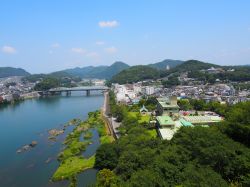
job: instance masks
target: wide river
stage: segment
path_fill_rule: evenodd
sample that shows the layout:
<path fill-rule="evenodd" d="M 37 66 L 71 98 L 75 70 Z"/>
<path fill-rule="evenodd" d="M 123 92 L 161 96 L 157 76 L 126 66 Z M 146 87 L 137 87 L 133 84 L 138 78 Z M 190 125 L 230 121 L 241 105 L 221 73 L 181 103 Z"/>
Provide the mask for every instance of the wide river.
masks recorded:
<path fill-rule="evenodd" d="M 83 96 L 83 93 L 75 93 L 71 97 L 59 96 L 27 100 L 15 105 L 10 105 L 0 109 L 0 187 L 56 187 L 58 186 L 63 187 L 68 185 L 68 181 L 53 183 L 49 181 L 59 164 L 56 159 L 57 155 L 63 147 L 62 143 L 67 133 L 72 130 L 72 127 L 68 127 L 66 132 L 62 135 L 59 136 L 55 142 L 48 139 L 48 129 L 59 128 L 69 121 L 74 118 L 86 119 L 88 112 L 99 109 L 103 104 L 103 95 L 99 93 L 99 94 L 88 96 Z M 91 184 L 95 181 L 96 174 L 96 170 L 92 169 L 81 173 L 78 177 L 78 186 L 87 186 Z M 87 157 L 93 155 L 99 144 L 99 138 L 98 133 L 94 133 L 93 140 L 93 144 L 89 146 L 83 155 Z M 27 144 L 31 143 L 34 140 L 38 142 L 37 146 L 26 152 L 20 153 L 16 153 L 16 150 Z"/>

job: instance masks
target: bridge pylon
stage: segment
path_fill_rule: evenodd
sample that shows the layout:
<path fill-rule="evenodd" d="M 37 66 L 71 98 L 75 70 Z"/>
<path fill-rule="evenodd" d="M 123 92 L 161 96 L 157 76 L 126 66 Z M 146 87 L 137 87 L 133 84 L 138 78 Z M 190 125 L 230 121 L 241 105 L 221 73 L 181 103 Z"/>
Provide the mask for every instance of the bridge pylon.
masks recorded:
<path fill-rule="evenodd" d="M 86 95 L 89 96 L 90 96 L 90 90 L 86 90 Z"/>

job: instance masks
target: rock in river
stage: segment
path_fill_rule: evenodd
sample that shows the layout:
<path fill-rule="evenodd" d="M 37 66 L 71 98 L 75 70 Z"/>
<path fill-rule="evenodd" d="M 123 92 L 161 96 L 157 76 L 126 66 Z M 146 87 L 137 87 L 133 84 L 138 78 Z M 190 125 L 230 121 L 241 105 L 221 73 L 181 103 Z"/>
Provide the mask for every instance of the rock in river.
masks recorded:
<path fill-rule="evenodd" d="M 35 147 L 37 145 L 37 141 L 32 141 L 30 145 L 31 147 Z"/>
<path fill-rule="evenodd" d="M 33 141 L 29 144 L 25 145 L 16 151 L 16 153 L 21 153 L 29 150 L 37 145 L 37 141 Z"/>

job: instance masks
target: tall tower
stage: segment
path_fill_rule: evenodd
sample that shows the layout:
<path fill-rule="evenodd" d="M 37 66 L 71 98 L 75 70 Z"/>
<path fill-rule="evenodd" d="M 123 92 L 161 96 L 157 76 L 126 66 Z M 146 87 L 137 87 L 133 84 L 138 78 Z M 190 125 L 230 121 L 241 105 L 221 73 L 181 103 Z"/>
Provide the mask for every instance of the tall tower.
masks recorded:
<path fill-rule="evenodd" d="M 166 70 L 170 70 L 170 68 L 168 64 L 166 67 Z"/>

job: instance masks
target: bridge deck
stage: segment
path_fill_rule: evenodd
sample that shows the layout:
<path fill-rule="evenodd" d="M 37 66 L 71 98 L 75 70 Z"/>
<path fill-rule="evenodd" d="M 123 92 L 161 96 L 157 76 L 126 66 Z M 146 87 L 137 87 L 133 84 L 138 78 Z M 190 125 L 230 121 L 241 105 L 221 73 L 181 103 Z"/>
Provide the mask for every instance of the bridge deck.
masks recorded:
<path fill-rule="evenodd" d="M 66 87 L 54 88 L 47 91 L 52 92 L 56 92 L 71 91 L 90 91 L 101 90 L 105 91 L 103 90 L 107 90 L 110 88 L 103 86 L 94 86 L 90 87 L 79 87 L 65 88 Z"/>

